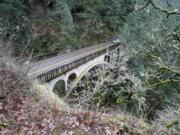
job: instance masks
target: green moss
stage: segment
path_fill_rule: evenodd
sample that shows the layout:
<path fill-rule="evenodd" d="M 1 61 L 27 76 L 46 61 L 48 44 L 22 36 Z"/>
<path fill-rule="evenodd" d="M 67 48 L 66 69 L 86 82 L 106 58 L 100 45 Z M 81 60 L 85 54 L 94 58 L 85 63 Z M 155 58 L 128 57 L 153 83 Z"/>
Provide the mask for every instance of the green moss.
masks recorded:
<path fill-rule="evenodd" d="M 179 121 L 177 120 L 173 120 L 168 123 L 166 123 L 166 127 L 169 128 L 173 127 L 175 125 L 179 124 Z"/>

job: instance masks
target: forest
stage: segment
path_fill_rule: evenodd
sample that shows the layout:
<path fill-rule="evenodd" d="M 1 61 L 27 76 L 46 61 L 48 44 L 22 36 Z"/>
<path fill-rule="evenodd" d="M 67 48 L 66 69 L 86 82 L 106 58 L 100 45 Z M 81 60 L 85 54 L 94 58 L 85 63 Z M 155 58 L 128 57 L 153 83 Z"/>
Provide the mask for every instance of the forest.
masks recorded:
<path fill-rule="evenodd" d="M 0 134 L 5 135 L 180 135 L 180 0 L 0 0 Z M 70 50 L 76 50 L 97 44 L 113 40 L 118 38 L 122 44 L 118 56 L 114 55 L 110 63 L 112 66 L 100 65 L 96 66 L 89 71 L 70 92 L 65 91 L 64 88 L 60 82 L 56 84 L 53 92 L 49 92 L 45 85 L 35 83 L 28 76 L 27 60 L 42 56 L 46 58 L 47 54 Z"/>

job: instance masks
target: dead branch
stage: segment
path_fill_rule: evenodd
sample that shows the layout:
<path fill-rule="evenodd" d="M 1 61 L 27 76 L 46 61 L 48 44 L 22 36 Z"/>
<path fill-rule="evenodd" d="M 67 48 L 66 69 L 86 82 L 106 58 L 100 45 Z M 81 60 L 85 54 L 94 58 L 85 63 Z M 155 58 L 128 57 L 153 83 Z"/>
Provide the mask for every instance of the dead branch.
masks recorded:
<path fill-rule="evenodd" d="M 154 0 L 148 0 L 148 2 L 143 6 L 139 9 L 137 11 L 141 10 L 145 8 L 150 5 L 152 5 L 154 9 L 158 10 L 168 15 L 166 16 L 169 17 L 171 15 L 176 15 L 180 16 L 180 12 L 173 11 L 169 11 L 165 9 L 161 9 L 160 7 L 156 6 L 154 2 L 152 1 Z"/>

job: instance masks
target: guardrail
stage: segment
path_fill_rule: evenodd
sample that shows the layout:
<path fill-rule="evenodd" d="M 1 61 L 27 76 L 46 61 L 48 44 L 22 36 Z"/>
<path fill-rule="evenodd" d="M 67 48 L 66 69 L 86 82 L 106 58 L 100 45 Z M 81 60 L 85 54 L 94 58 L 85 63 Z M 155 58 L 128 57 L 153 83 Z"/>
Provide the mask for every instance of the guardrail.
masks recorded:
<path fill-rule="evenodd" d="M 23 59 L 22 61 L 28 61 L 29 63 L 32 62 L 36 62 L 37 61 L 46 59 L 51 57 L 65 54 L 71 52 L 81 49 L 86 48 L 92 46 L 92 44 L 97 44 L 99 43 L 91 42 L 93 43 L 89 43 L 85 45 L 80 48 L 79 47 L 77 48 L 71 48 L 59 50 L 53 51 L 54 52 L 45 53 L 35 56 L 28 58 Z M 103 42 L 108 42 L 104 40 Z"/>

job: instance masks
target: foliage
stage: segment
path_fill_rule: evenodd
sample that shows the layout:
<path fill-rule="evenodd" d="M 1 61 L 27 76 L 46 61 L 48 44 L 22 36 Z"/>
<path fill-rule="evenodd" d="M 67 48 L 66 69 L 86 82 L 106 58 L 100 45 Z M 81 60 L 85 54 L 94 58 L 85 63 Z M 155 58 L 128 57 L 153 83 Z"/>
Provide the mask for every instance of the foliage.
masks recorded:
<path fill-rule="evenodd" d="M 61 49 L 75 47 L 83 47 L 79 44 L 95 43 L 107 40 L 119 34 L 120 40 L 124 42 L 128 51 L 121 52 L 113 57 L 112 67 L 100 66 L 94 68 L 87 74 L 73 91 L 68 95 L 66 100 L 70 103 L 74 103 L 77 106 L 84 106 L 93 109 L 101 109 L 104 111 L 113 111 L 121 110 L 153 120 L 157 121 L 158 125 L 154 124 L 156 128 L 147 134 L 153 134 L 153 131 L 157 134 L 173 134 L 178 133 L 179 127 L 179 109 L 173 108 L 179 108 L 180 98 L 180 71 L 179 67 L 180 63 L 180 48 L 180 21 L 178 9 L 174 8 L 173 1 L 143 0 L 88 0 L 90 1 L 78 0 L 0 0 L 0 20 L 4 23 L 3 34 L 3 46 L 10 47 L 13 51 L 15 56 L 25 55 L 26 57 L 32 53 L 34 55 L 52 52 Z M 42 106 L 41 104 L 33 105 L 38 102 L 32 96 L 31 89 L 28 83 L 26 75 L 22 72 L 22 68 L 18 68 L 18 72 L 13 72 L 14 67 L 7 67 L 7 65 L 1 59 L 0 64 L 3 64 L 0 68 L 0 85 L 0 99 L 3 99 L 3 103 L 0 102 L 0 111 L 4 113 L 1 115 L 0 132 L 12 134 L 33 134 L 31 130 L 38 134 L 48 134 L 56 132 L 61 133 L 66 133 L 85 134 L 84 127 L 92 131 L 97 130 L 98 125 L 100 130 L 93 134 L 123 133 L 136 126 L 133 118 L 131 123 L 132 127 L 128 128 L 129 123 L 122 126 L 113 125 L 119 130 L 115 131 L 110 125 L 113 124 L 102 125 L 99 117 L 93 117 L 88 113 L 84 113 L 79 115 L 75 114 L 59 115 L 60 110 L 54 107 L 49 111 L 47 106 Z M 7 52 L 7 49 L 0 53 L 1 58 Z M 171 106 L 170 110 L 163 112 L 164 108 L 168 108 Z M 67 125 L 72 129 L 63 130 Z M 13 42 L 13 45 L 7 43 L 10 41 Z M 138 133 L 145 134 L 146 130 L 142 132 Z M 173 109 L 173 114 L 169 114 Z M 132 134 L 137 132 L 133 130 Z"/>
<path fill-rule="evenodd" d="M 90 42 L 99 42 L 116 35 L 119 31 L 122 26 L 126 21 L 126 17 L 129 13 L 133 11 L 134 7 L 134 1 L 128 0 L 124 0 L 116 1 L 118 0 L 104 1 L 103 0 L 97 1 L 87 1 L 79 0 L 75 1 L 67 0 L 49 0 L 51 1 L 43 0 L 4 0 L 0 2 L 0 14 L 3 15 L 4 24 L 6 28 L 4 32 L 5 38 L 14 42 L 14 52 L 16 56 L 30 54 L 36 55 L 40 53 L 44 53 L 51 52 L 61 49 L 68 48 L 77 48 L 83 46 L 79 44 L 84 44 L 86 45 Z M 43 41 L 47 40 L 47 42 Z"/>
<path fill-rule="evenodd" d="M 22 51 L 21 46 L 25 49 L 29 41 L 29 36 L 31 28 L 31 25 L 27 16 L 26 5 L 25 1 L 23 0 L 2 0 L 0 3 L 0 13 L 3 17 L 4 18 L 3 20 L 5 25 L 6 31 L 3 32 L 5 33 L 4 37 L 6 40 L 10 40 L 14 41 L 15 45 L 13 46 L 14 48 L 14 54 L 17 55 Z"/>
<path fill-rule="evenodd" d="M 128 16 L 127 21 L 120 35 L 120 39 L 126 43 L 128 50 L 121 59 L 128 56 L 127 62 L 122 65 L 122 61 L 118 61 L 117 67 L 112 69 L 99 67 L 89 72 L 89 73 L 71 94 L 69 99 L 67 99 L 69 103 L 84 105 L 91 108 L 91 106 L 100 108 L 106 110 L 116 108 L 130 112 L 134 114 L 140 114 L 144 117 L 153 120 L 156 116 L 158 111 L 170 106 L 176 107 L 180 101 L 180 95 L 179 86 L 180 82 L 179 77 L 179 57 L 180 59 L 179 50 L 180 45 L 179 38 L 180 29 L 179 25 L 180 19 L 176 16 L 168 16 L 168 19 L 164 12 L 161 12 L 162 9 L 157 9 L 149 4 L 149 7 L 138 10 L 132 13 Z M 125 65 L 127 70 L 123 71 L 122 70 Z"/>
<path fill-rule="evenodd" d="M 126 17 L 129 13 L 133 11 L 134 7 L 134 1 L 120 0 L 121 1 L 113 0 L 101 0 L 97 1 L 95 0 L 89 1 L 85 1 L 77 0 L 77 2 L 73 8 L 72 7 L 73 13 L 73 17 L 75 21 L 76 23 L 77 21 L 77 28 L 78 32 L 82 35 L 79 36 L 84 36 L 81 38 L 84 38 L 93 42 L 95 40 L 99 41 L 106 40 L 117 34 L 120 30 L 120 29 L 126 21 Z"/>
<path fill-rule="evenodd" d="M 65 1 L 63 1 L 57 0 L 52 10 L 48 13 L 48 17 L 52 17 L 53 18 L 57 21 L 59 21 L 59 28 L 60 30 L 58 34 L 59 34 L 60 38 L 60 42 L 61 46 L 72 47 L 74 45 L 76 45 L 76 37 L 75 28 L 74 24 L 75 25 L 73 21 L 72 15 L 71 15 L 69 6 L 67 5 Z"/>
<path fill-rule="evenodd" d="M 180 101 L 179 99 L 180 95 L 179 86 L 180 82 L 179 77 L 179 57 L 180 59 L 179 50 L 180 44 L 179 40 L 179 36 L 180 28 L 178 23 L 180 18 L 176 16 L 169 16 L 168 18 L 163 13 L 158 11 L 153 8 L 155 7 L 149 7 L 148 9 L 144 9 L 139 11 L 137 11 L 130 15 L 127 20 L 128 20 L 121 36 L 121 37 L 127 44 L 131 50 L 134 54 L 129 62 L 129 66 L 131 70 L 135 72 L 144 83 L 144 86 L 149 88 L 146 94 L 146 103 L 148 106 L 146 114 L 147 118 L 151 118 L 158 109 L 162 109 L 169 104 L 170 106 L 178 104 Z"/>

